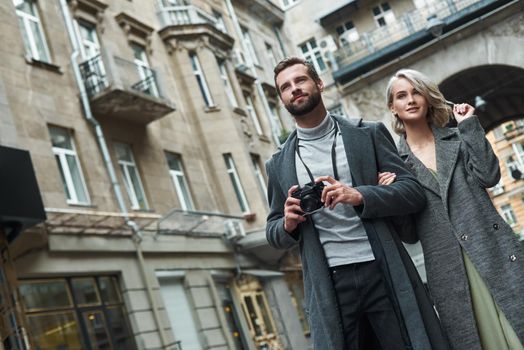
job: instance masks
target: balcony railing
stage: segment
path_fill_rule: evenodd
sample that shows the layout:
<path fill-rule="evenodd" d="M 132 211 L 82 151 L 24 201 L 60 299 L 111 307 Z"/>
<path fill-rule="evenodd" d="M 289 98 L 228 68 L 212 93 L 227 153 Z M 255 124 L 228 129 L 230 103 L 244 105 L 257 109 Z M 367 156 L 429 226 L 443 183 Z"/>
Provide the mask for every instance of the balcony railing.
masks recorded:
<path fill-rule="evenodd" d="M 158 15 L 162 27 L 174 25 L 185 25 L 208 24 L 225 33 L 225 29 L 217 19 L 195 6 L 191 5 L 187 5 L 185 6 L 170 6 L 160 7 L 158 11 Z"/>
<path fill-rule="evenodd" d="M 170 102 L 162 96 L 157 72 L 149 67 L 114 56 L 106 53 L 97 55 L 86 61 L 79 64 L 80 70 L 87 93 L 90 98 L 91 106 L 94 113 L 100 116 L 109 116 L 129 120 L 137 123 L 146 124 L 161 117 L 174 110 Z"/>
<path fill-rule="evenodd" d="M 148 67 L 142 66 L 115 56 L 114 61 L 122 74 L 124 88 L 128 88 L 137 91 L 156 97 L 160 97 L 156 77 L 156 72 L 152 69 Z M 80 69 L 88 95 L 92 97 L 109 86 L 109 82 L 101 56 L 100 54 L 88 60 L 80 63 Z"/>
<path fill-rule="evenodd" d="M 359 39 L 353 42 L 349 42 L 336 51 L 334 55 L 339 67 L 345 66 L 361 59 L 377 51 L 401 40 L 415 33 L 426 29 L 428 18 L 433 15 L 437 15 L 439 19 L 444 20 L 448 17 L 474 4 L 483 0 L 447 0 L 432 3 L 428 6 L 418 8 L 412 11 L 405 13 L 394 22 L 367 32 L 361 33 Z"/>

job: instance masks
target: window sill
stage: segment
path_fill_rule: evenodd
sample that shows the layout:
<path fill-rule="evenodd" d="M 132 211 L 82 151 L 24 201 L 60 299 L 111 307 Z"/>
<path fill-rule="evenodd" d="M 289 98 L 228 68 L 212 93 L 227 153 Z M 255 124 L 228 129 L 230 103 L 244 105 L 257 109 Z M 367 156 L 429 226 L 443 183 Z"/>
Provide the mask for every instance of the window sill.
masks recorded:
<path fill-rule="evenodd" d="M 96 209 L 97 207 L 97 206 L 91 203 L 81 203 L 71 202 L 67 202 L 67 204 L 71 207 L 85 208 L 89 208 Z"/>
<path fill-rule="evenodd" d="M 43 61 L 37 60 L 31 57 L 25 56 L 26 63 L 36 67 L 45 69 L 52 72 L 60 74 L 63 74 L 63 71 L 61 67 L 52 63 L 47 62 Z"/>
<path fill-rule="evenodd" d="M 211 113 L 220 111 L 220 107 L 215 105 L 216 106 L 206 106 L 204 109 L 205 113 Z"/>

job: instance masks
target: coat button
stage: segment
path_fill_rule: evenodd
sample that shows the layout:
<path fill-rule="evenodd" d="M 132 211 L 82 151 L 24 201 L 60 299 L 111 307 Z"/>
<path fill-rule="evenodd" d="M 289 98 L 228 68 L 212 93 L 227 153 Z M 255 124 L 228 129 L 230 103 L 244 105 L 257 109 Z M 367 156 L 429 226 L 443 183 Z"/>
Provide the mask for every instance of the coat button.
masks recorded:
<path fill-rule="evenodd" d="M 499 228 L 499 226 L 496 222 L 494 225 L 493 223 L 493 228 L 496 230 L 500 229 Z"/>
<path fill-rule="evenodd" d="M 460 238 L 463 242 L 464 241 L 468 240 L 468 235 L 464 234 L 463 235 L 462 234 Z"/>
<path fill-rule="evenodd" d="M 509 256 L 509 260 L 512 262 L 515 262 L 517 260 L 517 256 L 513 254 Z"/>

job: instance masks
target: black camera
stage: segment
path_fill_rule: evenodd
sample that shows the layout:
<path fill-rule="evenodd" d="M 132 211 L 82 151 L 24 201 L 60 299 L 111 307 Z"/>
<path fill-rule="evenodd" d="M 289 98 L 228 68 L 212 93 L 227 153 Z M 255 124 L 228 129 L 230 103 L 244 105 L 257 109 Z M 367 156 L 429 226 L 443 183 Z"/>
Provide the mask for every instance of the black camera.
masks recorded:
<path fill-rule="evenodd" d="M 311 182 L 306 184 L 302 187 L 297 188 L 291 195 L 294 198 L 300 199 L 300 206 L 305 215 L 311 214 L 324 206 L 321 200 L 322 191 L 325 186 L 322 182 L 317 183 Z"/>

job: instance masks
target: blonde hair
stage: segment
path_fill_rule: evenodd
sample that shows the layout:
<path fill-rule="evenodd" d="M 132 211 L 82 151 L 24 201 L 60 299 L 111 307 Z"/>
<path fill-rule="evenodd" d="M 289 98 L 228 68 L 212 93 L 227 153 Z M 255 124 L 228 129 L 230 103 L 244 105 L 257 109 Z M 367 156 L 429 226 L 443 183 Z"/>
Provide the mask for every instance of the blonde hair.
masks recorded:
<path fill-rule="evenodd" d="M 428 103 L 428 111 L 426 116 L 428 123 L 440 127 L 445 126 L 449 120 L 449 117 L 452 111 L 450 106 L 447 105 L 444 97 L 438 88 L 437 84 L 432 81 L 426 76 L 420 72 L 410 69 L 401 69 L 394 74 L 389 80 L 386 91 L 388 109 L 390 107 L 393 101 L 392 87 L 394 82 L 399 79 L 403 78 L 410 82 L 413 87 L 421 94 L 425 97 Z M 404 123 L 395 115 L 392 122 L 392 126 L 395 132 L 400 135 L 405 133 Z"/>

